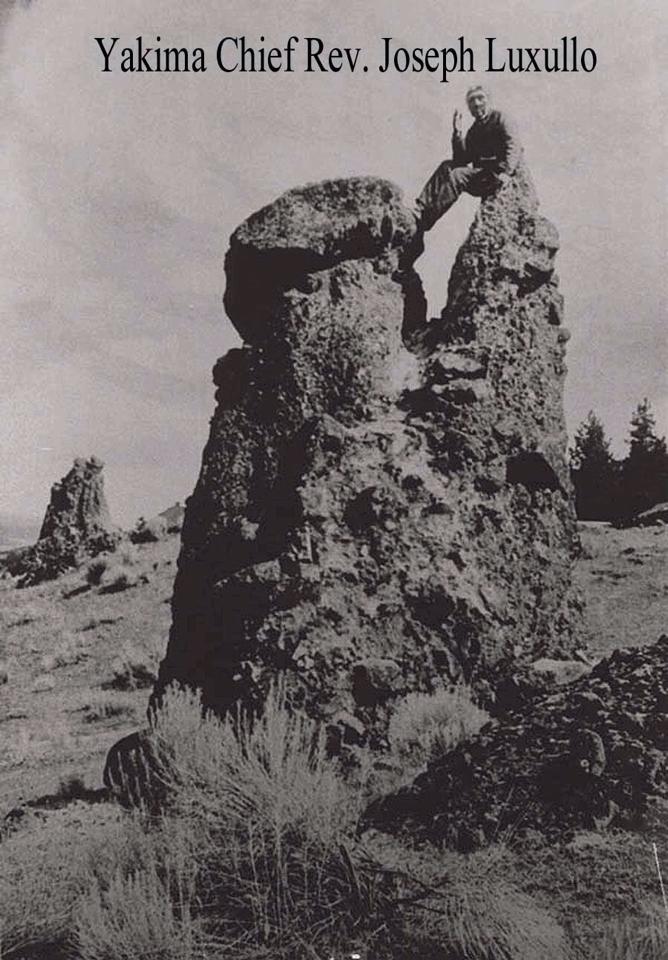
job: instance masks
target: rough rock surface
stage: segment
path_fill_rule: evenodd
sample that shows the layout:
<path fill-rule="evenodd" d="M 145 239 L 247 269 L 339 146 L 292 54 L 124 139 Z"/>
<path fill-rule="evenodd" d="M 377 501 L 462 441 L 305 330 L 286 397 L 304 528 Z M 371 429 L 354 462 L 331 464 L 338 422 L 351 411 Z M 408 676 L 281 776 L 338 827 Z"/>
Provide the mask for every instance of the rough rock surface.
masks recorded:
<path fill-rule="evenodd" d="M 4 559 L 5 568 L 18 579 L 20 586 L 32 585 L 55 577 L 66 570 L 77 566 L 86 558 L 113 548 L 121 537 L 111 520 L 104 492 L 103 462 L 94 456 L 89 459 L 77 458 L 68 474 L 52 486 L 51 493 L 38 540 L 34 545 L 13 552 Z"/>
<path fill-rule="evenodd" d="M 503 662 L 567 653 L 572 649 L 569 588 L 576 533 L 567 465 L 562 395 L 566 338 L 554 264 L 558 241 L 555 229 L 538 214 L 535 194 L 527 173 L 521 170 L 499 196 L 484 200 L 453 268 L 447 305 L 440 319 L 428 322 L 421 284 L 412 264 L 422 249 L 422 237 L 393 184 L 372 178 L 330 181 L 290 191 L 241 225 L 233 235 L 226 262 L 226 309 L 246 344 L 220 359 L 214 369 L 217 403 L 196 489 L 187 504 L 173 604 L 173 623 L 156 693 L 173 678 L 202 687 L 205 703 L 221 711 L 237 698 L 263 698 L 267 680 L 278 670 L 289 670 L 305 704 L 360 738 L 381 729 L 393 697 L 463 676 L 475 682 Z"/>
<path fill-rule="evenodd" d="M 541 695 L 505 717 L 497 726 L 488 725 L 474 738 L 434 762 L 409 786 L 371 806 L 365 822 L 389 832 L 408 830 L 413 838 L 430 840 L 467 851 L 510 833 L 514 836 L 536 830 L 555 840 L 581 829 L 637 825 L 654 798 L 668 798 L 668 635 L 652 646 L 619 650 L 595 666 L 590 674 L 548 696 Z"/>

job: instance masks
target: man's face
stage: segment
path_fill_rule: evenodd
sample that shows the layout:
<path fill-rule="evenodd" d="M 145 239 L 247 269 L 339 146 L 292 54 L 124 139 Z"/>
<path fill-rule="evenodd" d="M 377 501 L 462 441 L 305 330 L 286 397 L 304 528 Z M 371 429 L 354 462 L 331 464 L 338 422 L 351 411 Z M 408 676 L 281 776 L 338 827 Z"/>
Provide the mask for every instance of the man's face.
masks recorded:
<path fill-rule="evenodd" d="M 471 93 L 466 101 L 470 112 L 475 119 L 483 119 L 489 111 L 489 103 L 487 95 L 484 90 L 476 90 Z"/>

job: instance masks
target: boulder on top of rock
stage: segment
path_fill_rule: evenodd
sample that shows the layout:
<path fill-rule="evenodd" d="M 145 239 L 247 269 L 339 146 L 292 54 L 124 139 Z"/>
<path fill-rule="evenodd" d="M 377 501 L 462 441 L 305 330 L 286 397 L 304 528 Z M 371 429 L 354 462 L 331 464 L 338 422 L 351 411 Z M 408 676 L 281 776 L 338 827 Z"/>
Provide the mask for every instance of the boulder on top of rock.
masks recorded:
<path fill-rule="evenodd" d="M 653 801 L 668 798 L 668 636 L 663 636 L 652 646 L 619 650 L 597 664 L 587 676 L 531 701 L 429 765 L 413 784 L 373 804 L 365 818 L 367 824 L 388 832 L 410 831 L 412 836 L 467 851 L 495 840 L 511 830 L 514 837 L 535 830 L 553 840 L 568 837 L 575 831 L 618 825 L 638 825 Z"/>
<path fill-rule="evenodd" d="M 281 322 L 281 314 L 273 310 L 280 292 L 300 287 L 308 275 L 329 269 L 344 261 L 378 260 L 389 250 L 410 251 L 411 261 L 423 250 L 413 214 L 403 205 L 401 191 L 390 182 L 370 177 L 326 181 L 292 189 L 248 218 L 232 235 L 225 265 L 227 281 L 224 302 L 229 317 L 244 340 L 250 343 L 258 343 L 265 339 L 273 324 Z"/>
<path fill-rule="evenodd" d="M 103 462 L 94 456 L 88 459 L 76 458 L 71 470 L 58 482 L 53 485 L 38 540 L 34 545 L 14 551 L 4 558 L 5 570 L 17 577 L 20 586 L 29 586 L 55 577 L 69 569 L 78 566 L 84 559 L 114 548 L 121 535 L 111 520 L 104 492 Z"/>
<path fill-rule="evenodd" d="M 288 671 L 296 701 L 325 719 L 353 717 L 357 738 L 381 744 L 396 698 L 464 678 L 477 685 L 500 665 L 572 654 L 575 609 L 569 588 L 576 538 L 562 405 L 564 347 L 552 308 L 562 305 L 554 265 L 557 232 L 538 215 L 536 197 L 526 171 L 520 171 L 502 192 L 483 201 L 455 263 L 442 317 L 429 321 L 414 261 L 422 240 L 396 186 L 372 178 L 330 181 L 291 191 L 247 220 L 234 234 L 226 263 L 228 313 L 246 342 L 218 361 L 214 369 L 217 403 L 197 485 L 187 504 L 173 603 L 172 629 L 155 696 L 173 679 L 202 688 L 204 704 L 222 712 L 240 698 L 260 704 L 275 673 Z"/>

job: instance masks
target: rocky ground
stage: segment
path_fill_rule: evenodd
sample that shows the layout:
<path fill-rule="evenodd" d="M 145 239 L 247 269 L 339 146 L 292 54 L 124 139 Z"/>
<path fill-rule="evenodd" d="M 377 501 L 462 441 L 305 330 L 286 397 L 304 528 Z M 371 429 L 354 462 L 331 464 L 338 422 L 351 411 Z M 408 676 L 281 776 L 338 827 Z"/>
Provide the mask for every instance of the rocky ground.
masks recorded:
<path fill-rule="evenodd" d="M 77 782 L 92 791 L 100 788 L 105 752 L 118 737 L 143 723 L 148 691 L 163 652 L 170 621 L 170 602 L 179 538 L 171 536 L 158 543 L 130 545 L 110 556 L 108 570 L 99 584 L 89 585 L 86 578 L 87 565 L 48 583 L 17 590 L 9 580 L 0 581 L 0 680 L 6 678 L 0 687 L 0 805 L 3 815 L 18 805 L 73 789 Z"/>
<path fill-rule="evenodd" d="M 57 791 L 60 783 L 72 777 L 81 778 L 89 789 L 100 788 L 103 758 L 110 744 L 142 723 L 148 695 L 145 686 L 113 682 L 130 656 L 155 668 L 162 657 L 170 622 L 170 600 L 179 541 L 176 535 L 159 542 L 134 546 L 130 565 L 136 582 L 122 591 L 108 592 L 86 585 L 85 568 L 39 586 L 17 590 L 9 580 L 0 583 L 0 670 L 7 673 L 7 681 L 0 686 L 0 728 L 3 748 L 0 757 L 0 802 L 5 813 L 14 805 Z M 664 527 L 617 530 L 605 524 L 580 524 L 583 552 L 575 568 L 576 589 L 586 597 L 584 632 L 587 651 L 594 657 L 606 655 L 616 648 L 651 644 L 665 631 L 668 588 L 668 530 Z"/>
<path fill-rule="evenodd" d="M 163 653 L 170 620 L 170 601 L 179 539 L 173 535 L 159 542 L 130 546 L 122 557 L 114 556 L 98 584 L 88 584 L 85 567 L 48 583 L 18 591 L 8 580 L 0 584 L 2 626 L 0 684 L 0 807 L 2 835 L 37 839 L 50 823 L 74 828 L 84 817 L 89 829 L 91 812 L 100 823 L 118 815 L 100 789 L 104 755 L 111 744 L 143 723 L 151 678 Z M 660 806 L 651 810 L 642 830 L 626 831 L 578 829 L 561 843 L 549 845 L 533 833 L 515 837 L 508 830 L 503 837 L 515 850 L 517 880 L 555 911 L 572 934 L 581 958 L 598 956 L 593 945 L 621 919 L 641 912 L 660 897 L 652 846 L 653 842 L 668 872 L 668 816 Z M 665 623 L 668 532 L 665 528 L 617 530 L 602 524 L 581 524 L 583 552 L 576 566 L 577 587 L 587 598 L 583 647 L 592 658 L 607 655 L 614 649 L 654 644 Z"/>

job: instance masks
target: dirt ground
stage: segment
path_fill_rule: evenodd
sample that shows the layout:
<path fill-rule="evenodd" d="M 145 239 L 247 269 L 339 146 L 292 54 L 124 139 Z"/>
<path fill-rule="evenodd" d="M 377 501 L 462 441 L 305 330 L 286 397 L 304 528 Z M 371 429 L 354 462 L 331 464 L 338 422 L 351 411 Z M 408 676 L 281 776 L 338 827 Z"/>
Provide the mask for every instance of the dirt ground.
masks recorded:
<path fill-rule="evenodd" d="M 118 809 L 105 801 L 101 789 L 104 757 L 111 744 L 144 723 L 149 685 L 164 650 L 170 623 L 170 601 L 180 538 L 172 536 L 163 542 L 135 547 L 132 557 L 133 585 L 113 593 L 87 583 L 85 570 L 76 571 L 48 584 L 22 590 L 0 580 L 0 836 L 37 837 L 57 818 L 79 835 L 81 817 L 101 822 L 118 816 Z M 514 851 L 520 885 L 552 910 L 572 936 L 579 960 L 596 956 L 596 943 L 621 918 L 638 916 L 649 905 L 660 908 L 660 892 L 653 854 L 653 842 L 668 873 L 668 812 L 661 806 L 644 834 L 584 834 L 566 847 L 547 847 L 539 841 L 524 843 Z M 595 658 L 611 653 L 613 648 L 651 643 L 666 630 L 668 527 L 616 530 L 602 523 L 580 524 L 582 554 L 575 568 L 575 585 L 586 601 L 582 646 Z"/>
<path fill-rule="evenodd" d="M 0 580 L 0 660 L 8 680 L 0 688 L 0 817 L 17 805 L 59 792 L 62 785 L 77 779 L 89 790 L 100 788 L 105 753 L 114 741 L 143 724 L 151 672 L 155 672 L 164 650 L 171 619 L 170 604 L 179 540 L 176 535 L 162 542 L 137 546 L 133 551 L 132 572 L 139 582 L 127 589 L 106 593 L 99 586 L 87 587 L 84 568 L 49 583 L 20 590 Z"/>
<path fill-rule="evenodd" d="M 585 600 L 585 646 L 593 655 L 608 655 L 614 648 L 643 645 L 654 641 L 668 630 L 668 527 L 663 526 L 618 530 L 604 523 L 588 522 L 579 524 L 583 552 L 575 567 L 575 586 Z"/>
<path fill-rule="evenodd" d="M 104 755 L 110 744 L 143 723 L 148 691 L 140 680 L 123 683 L 122 663 L 135 658 L 154 671 L 162 656 L 170 624 L 170 600 L 180 539 L 176 535 L 162 542 L 136 546 L 132 565 L 138 580 L 136 585 L 115 593 L 103 593 L 99 587 L 87 587 L 84 569 L 39 586 L 17 591 L 9 582 L 0 583 L 0 661 L 9 676 L 0 689 L 0 812 L 41 796 L 55 793 L 69 778 L 79 778 L 88 789 L 99 789 Z M 585 599 L 584 647 L 595 657 L 607 654 L 616 647 L 648 644 L 668 629 L 668 528 L 662 527 L 616 530 L 606 524 L 584 523 L 579 525 L 583 552 L 575 567 L 575 587 Z"/>

